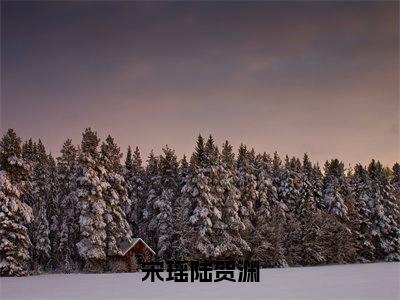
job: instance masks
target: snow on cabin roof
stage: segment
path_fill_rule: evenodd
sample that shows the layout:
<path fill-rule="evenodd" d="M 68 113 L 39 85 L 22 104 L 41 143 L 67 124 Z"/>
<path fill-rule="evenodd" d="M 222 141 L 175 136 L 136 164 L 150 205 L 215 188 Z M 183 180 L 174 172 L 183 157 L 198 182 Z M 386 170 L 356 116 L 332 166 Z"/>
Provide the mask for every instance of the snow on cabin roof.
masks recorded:
<path fill-rule="evenodd" d="M 155 255 L 155 253 L 151 247 L 146 244 L 141 238 L 134 238 L 133 237 L 132 242 L 130 242 L 126 240 L 121 241 L 118 245 L 122 252 L 122 256 L 125 256 L 138 242 L 142 242 L 149 251 L 154 255 Z"/>

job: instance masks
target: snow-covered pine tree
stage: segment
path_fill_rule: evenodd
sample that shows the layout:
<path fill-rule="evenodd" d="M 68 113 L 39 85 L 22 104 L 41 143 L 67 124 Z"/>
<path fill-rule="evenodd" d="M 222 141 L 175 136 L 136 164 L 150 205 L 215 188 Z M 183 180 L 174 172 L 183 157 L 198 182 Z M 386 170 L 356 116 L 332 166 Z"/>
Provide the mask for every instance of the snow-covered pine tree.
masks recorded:
<path fill-rule="evenodd" d="M 373 221 L 374 227 L 373 234 L 375 242 L 376 255 L 377 259 L 383 259 L 387 261 L 400 261 L 400 225 L 398 222 L 400 215 L 400 210 L 395 197 L 395 193 L 392 185 L 390 184 L 389 179 L 385 173 L 383 167 L 379 161 L 372 160 L 368 167 L 368 172 L 370 177 L 374 200 L 375 201 L 373 211 Z"/>
<path fill-rule="evenodd" d="M 279 210 L 281 210 L 281 213 L 276 213 L 276 215 L 280 215 L 284 217 L 288 211 L 289 210 L 286 204 L 282 201 L 281 197 L 279 197 L 278 192 L 282 184 L 281 183 L 281 178 L 284 177 L 285 172 L 285 166 L 282 165 L 282 162 L 277 152 L 275 150 L 272 162 L 272 175 L 271 173 L 272 182 L 277 191 L 277 200 L 275 204 L 277 205 Z M 274 204 L 273 202 L 270 204 Z"/>
<path fill-rule="evenodd" d="M 20 276 L 27 275 L 29 271 L 30 251 L 31 244 L 28 232 L 28 226 L 32 219 L 32 211 L 30 207 L 21 201 L 22 196 L 27 193 L 30 187 L 29 182 L 29 165 L 22 159 L 21 140 L 12 129 L 9 129 L 0 142 L 0 276 Z"/>
<path fill-rule="evenodd" d="M 176 199 L 174 208 L 173 209 L 173 237 L 172 241 L 173 259 L 176 260 L 188 260 L 191 256 L 191 252 L 188 250 L 187 237 L 192 235 L 192 232 L 189 232 L 188 227 L 191 210 L 191 204 L 187 198 L 182 196 L 182 190 L 188 181 L 189 176 L 191 173 L 191 168 L 188 163 L 185 154 L 180 162 L 178 171 L 179 187 L 179 194 L 180 196 Z"/>
<path fill-rule="evenodd" d="M 225 169 L 230 171 L 230 172 L 234 173 L 236 168 L 235 154 L 234 154 L 232 145 L 230 145 L 229 141 L 225 141 L 225 142 L 222 147 L 221 154 L 221 161 Z"/>
<path fill-rule="evenodd" d="M 63 271 L 68 272 L 78 269 L 77 263 L 79 260 L 79 256 L 77 251 L 76 244 L 78 242 L 79 226 L 79 214 L 76 194 L 71 192 L 76 191 L 76 186 L 77 182 L 75 177 L 77 164 L 77 150 L 69 138 L 63 145 L 61 151 L 61 156 L 57 158 L 57 197 L 60 207 L 60 242 L 56 249 L 58 265 Z"/>
<path fill-rule="evenodd" d="M 325 176 L 323 180 L 323 195 L 319 207 L 335 218 L 326 218 L 329 223 L 325 232 L 325 245 L 324 247 L 328 263 L 341 263 L 354 261 L 355 255 L 355 245 L 354 236 L 351 230 L 354 226 L 350 221 L 349 217 L 353 217 L 357 214 L 354 209 L 349 213 L 349 206 L 354 206 L 351 202 L 353 198 L 348 178 L 345 175 L 344 164 L 337 159 L 326 162 L 324 167 L 325 171 Z"/>
<path fill-rule="evenodd" d="M 271 176 L 273 185 L 277 193 L 273 193 L 270 200 L 271 210 L 271 217 L 263 228 L 263 234 L 265 237 L 265 242 L 261 244 L 256 253 L 263 261 L 266 266 L 277 267 L 285 267 L 295 263 L 295 259 L 292 258 L 297 256 L 297 246 L 293 237 L 300 236 L 299 231 L 299 226 L 292 214 L 290 213 L 282 195 L 279 196 L 279 191 L 282 191 L 282 186 L 284 186 L 282 179 L 288 175 L 287 167 L 282 165 L 282 162 L 277 152 L 275 150 L 272 162 L 272 169 Z M 293 256 L 289 257 L 288 252 L 290 250 L 286 247 L 293 245 L 296 247 L 289 249 L 294 250 Z M 285 165 L 289 166 L 290 161 L 287 157 Z"/>
<path fill-rule="evenodd" d="M 307 154 L 305 154 L 303 158 L 303 163 L 298 171 L 299 189 L 299 203 L 295 217 L 301 229 L 300 234 L 298 260 L 301 265 L 313 265 L 326 262 L 326 258 L 324 254 L 323 241 L 326 233 L 321 229 L 325 228 L 323 224 L 324 220 L 322 211 L 318 210 L 316 197 L 317 198 L 321 196 L 320 183 L 319 177 L 316 170 L 312 165 Z M 297 159 L 295 163 L 296 168 L 299 168 L 298 161 Z"/>
<path fill-rule="evenodd" d="M 178 173 L 179 175 L 180 188 L 182 188 L 186 182 L 186 178 L 188 175 L 190 171 L 190 167 L 185 154 L 183 157 L 180 162 L 179 167 Z"/>
<path fill-rule="evenodd" d="M 49 224 L 49 236 L 51 247 L 50 259 L 51 268 L 58 268 L 58 245 L 59 247 L 61 237 L 60 232 L 62 218 L 61 209 L 61 205 L 60 200 L 58 196 L 57 168 L 55 159 L 50 153 L 47 160 L 48 164 L 49 184 L 49 200 L 47 209 L 47 217 Z"/>
<path fill-rule="evenodd" d="M 151 150 L 147 162 L 145 173 L 145 183 L 146 187 L 145 196 L 146 201 L 144 207 L 142 214 L 143 218 L 142 222 L 138 224 L 140 236 L 145 239 L 150 246 L 155 249 L 157 245 L 157 232 L 154 231 L 154 228 L 151 228 L 150 224 L 154 216 L 153 208 L 155 202 L 161 193 L 162 193 L 161 178 L 159 170 L 159 158 L 154 155 L 153 150 Z"/>
<path fill-rule="evenodd" d="M 33 165 L 33 161 L 35 160 L 34 154 L 35 152 L 33 140 L 30 138 L 29 140 L 24 142 L 22 146 L 22 157 L 28 164 Z"/>
<path fill-rule="evenodd" d="M 142 161 L 139 149 L 137 146 L 133 154 L 129 146 L 125 162 L 125 179 L 127 183 L 128 191 L 128 196 L 130 200 L 130 207 L 127 213 L 128 220 L 131 226 L 132 231 L 134 235 L 139 236 L 139 225 L 143 223 L 143 211 L 146 205 L 145 198 L 145 191 L 144 170 L 142 166 Z"/>
<path fill-rule="evenodd" d="M 313 170 L 312 174 L 313 174 L 310 179 L 314 187 L 314 198 L 316 202 L 316 206 L 320 209 L 324 208 L 320 205 L 322 205 L 323 189 L 323 183 L 324 175 L 323 175 L 320 167 L 318 161 L 317 163 L 313 165 Z"/>
<path fill-rule="evenodd" d="M 300 174 L 300 206 L 298 212 L 299 216 L 310 210 L 314 212 L 317 207 L 317 204 L 320 200 L 322 196 L 322 177 L 318 170 L 319 167 L 313 167 L 311 162 L 307 154 L 304 154 L 303 161 Z"/>
<path fill-rule="evenodd" d="M 76 170 L 76 188 L 71 197 L 75 197 L 71 203 L 77 203 L 79 218 L 79 230 L 77 246 L 78 253 L 86 270 L 93 271 L 98 271 L 103 269 L 106 256 L 106 236 L 106 225 L 104 221 L 104 216 L 106 212 L 106 203 L 104 199 L 105 194 L 109 188 L 109 184 L 104 179 L 106 175 L 100 165 L 98 147 L 100 141 L 96 133 L 88 127 L 83 133 L 80 152 L 78 158 Z"/>
<path fill-rule="evenodd" d="M 257 197 L 258 199 L 257 183 L 257 179 L 255 175 L 254 164 L 252 164 L 251 153 L 247 149 L 245 145 L 241 144 L 238 151 L 237 166 L 237 187 L 240 192 L 240 214 L 242 221 L 245 225 L 246 228 L 243 234 L 244 237 L 248 242 L 254 229 L 253 222 L 255 215 L 254 207 Z"/>
<path fill-rule="evenodd" d="M 51 245 L 49 236 L 50 232 L 50 227 L 48 217 L 48 209 L 50 205 L 53 190 L 51 189 L 52 185 L 51 184 L 52 178 L 51 178 L 49 158 L 46 152 L 45 147 L 40 138 L 36 146 L 34 157 L 32 179 L 32 191 L 31 191 L 33 215 L 34 215 L 33 234 L 33 252 L 32 252 L 35 270 L 39 272 L 48 269 L 50 266 Z"/>
<path fill-rule="evenodd" d="M 286 155 L 285 161 L 285 165 L 280 174 L 279 183 L 280 183 L 277 190 L 278 194 L 279 201 L 285 205 L 288 209 L 288 212 L 294 215 L 296 215 L 300 206 L 301 201 L 300 198 L 300 172 L 301 166 L 299 161 L 295 158 L 290 159 Z"/>
<path fill-rule="evenodd" d="M 323 186 L 323 196 L 321 200 L 321 207 L 326 211 L 331 214 L 336 216 L 342 221 L 347 221 L 347 210 L 346 201 L 350 196 L 350 188 L 346 177 L 344 173 L 344 164 L 337 159 L 334 159 L 325 163 L 325 174 Z"/>
<path fill-rule="evenodd" d="M 34 237 L 33 235 L 34 247 L 33 254 L 34 264 L 34 268 L 36 272 L 40 272 L 48 270 L 50 266 L 51 243 L 49 238 L 50 228 L 47 216 L 47 210 L 45 206 L 41 206 L 36 214 L 35 218 Z"/>
<path fill-rule="evenodd" d="M 395 190 L 397 202 L 400 206 L 400 165 L 399 163 L 395 163 L 392 168 L 392 176 L 391 183 L 393 186 Z"/>
<path fill-rule="evenodd" d="M 350 220 L 353 225 L 351 228 L 355 237 L 354 241 L 357 253 L 357 261 L 366 262 L 374 261 L 375 257 L 374 256 L 375 248 L 373 244 L 372 231 L 373 233 L 373 222 L 372 224 L 374 203 L 373 194 L 371 183 L 367 170 L 361 165 L 357 164 L 354 169 L 354 173 L 351 179 L 351 184 L 353 193 L 355 208 L 358 214 L 357 218 L 355 220 L 354 217 Z"/>
<path fill-rule="evenodd" d="M 32 207 L 34 215 L 37 215 L 42 206 L 47 206 L 47 198 L 49 194 L 49 188 L 48 181 L 49 183 L 48 165 L 47 167 L 48 162 L 47 160 L 48 158 L 45 147 L 40 138 L 36 144 L 35 142 L 34 149 L 34 154 L 32 164 L 32 174 L 31 178 L 32 184 L 32 192 L 31 190 L 32 198 Z"/>
<path fill-rule="evenodd" d="M 210 160 L 214 159 L 209 155 L 215 150 L 210 151 L 211 153 L 206 153 L 206 149 L 204 140 L 200 134 L 197 140 L 196 149 L 191 158 L 191 170 L 185 185 L 182 189 L 182 202 L 191 204 L 188 219 L 186 241 L 185 246 L 192 255 L 190 259 L 206 259 L 214 256 L 215 245 L 214 244 L 214 236 L 212 219 L 215 214 L 213 210 L 214 200 L 211 188 L 211 179 L 209 175 L 210 167 Z"/>
<path fill-rule="evenodd" d="M 152 217 L 149 223 L 149 230 L 155 233 L 156 237 L 156 249 L 158 257 L 164 260 L 168 260 L 172 259 L 173 252 L 172 251 L 173 225 L 174 220 L 173 215 L 173 210 L 175 206 L 175 201 L 179 196 L 178 162 L 174 151 L 167 146 L 163 148 L 163 154 L 159 158 L 158 170 L 160 179 L 160 189 L 156 189 L 159 193 L 155 194 L 152 200 Z M 158 179 L 156 181 L 158 184 Z"/>
<path fill-rule="evenodd" d="M 266 257 L 271 246 L 270 242 L 268 241 L 270 225 L 272 210 L 272 205 L 278 203 L 278 197 L 277 190 L 273 184 L 272 173 L 272 159 L 265 153 L 257 156 L 255 164 L 255 170 L 257 181 L 257 198 L 254 205 L 255 217 L 253 222 L 254 226 L 254 230 L 251 238 L 252 258 L 261 261 L 265 261 Z"/>
<path fill-rule="evenodd" d="M 101 155 L 100 159 L 101 165 L 101 172 L 108 184 L 108 188 L 103 192 L 103 196 L 106 206 L 104 217 L 106 235 L 107 255 L 112 256 L 122 253 L 119 247 L 119 243 L 123 241 L 132 241 L 132 232 L 125 213 L 127 207 L 130 207 L 130 201 L 128 197 L 127 186 L 124 178 L 122 174 L 123 169 L 120 161 L 122 157 L 122 153 L 112 137 L 108 135 L 105 141 L 101 146 Z"/>
<path fill-rule="evenodd" d="M 128 170 L 131 170 L 133 166 L 132 151 L 131 146 L 128 146 L 128 147 L 125 159 L 125 172 L 128 172 Z"/>
<path fill-rule="evenodd" d="M 261 234 L 262 240 L 259 240 L 260 244 L 253 246 L 253 254 L 252 258 L 259 260 L 261 265 L 264 267 L 285 267 L 289 266 L 289 265 L 286 259 L 285 238 L 285 227 L 286 217 L 283 211 L 279 205 L 273 205 L 271 208 L 271 216 L 269 219 L 267 224 L 261 228 Z"/>
<path fill-rule="evenodd" d="M 35 201 L 31 195 L 32 191 L 31 186 L 32 188 L 31 182 L 32 180 L 33 170 L 35 163 L 36 158 L 35 157 L 36 150 L 37 146 L 35 142 L 34 143 L 31 137 L 29 140 L 24 142 L 22 146 L 22 158 L 28 166 L 28 173 L 30 189 L 27 189 L 27 192 L 23 194 L 21 200 L 32 208 L 34 207 Z M 31 238 L 32 240 L 33 235 L 33 231 L 34 223 L 32 218 L 32 221 L 28 229 Z"/>
<path fill-rule="evenodd" d="M 222 212 L 222 218 L 215 221 L 220 226 L 216 228 L 216 251 L 215 255 L 220 259 L 242 259 L 247 258 L 251 250 L 249 243 L 243 237 L 246 228 L 240 217 L 240 192 L 236 186 L 238 180 L 235 165 L 235 157 L 231 146 L 227 140 L 223 145 L 220 159 L 218 156 L 218 150 L 215 151 L 218 159 L 215 164 L 211 169 L 213 173 L 212 180 L 212 186 L 216 201 L 214 205 L 214 211 L 218 211 Z M 212 147 L 213 139 L 210 137 L 208 144 Z"/>

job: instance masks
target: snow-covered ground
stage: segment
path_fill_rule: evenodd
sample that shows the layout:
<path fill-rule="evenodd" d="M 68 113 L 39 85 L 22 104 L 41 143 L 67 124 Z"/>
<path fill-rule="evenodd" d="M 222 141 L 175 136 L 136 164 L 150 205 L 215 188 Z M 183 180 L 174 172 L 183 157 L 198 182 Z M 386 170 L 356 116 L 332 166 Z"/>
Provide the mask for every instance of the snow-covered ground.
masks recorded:
<path fill-rule="evenodd" d="M 142 299 L 268 299 L 393 299 L 400 299 L 400 263 L 378 263 L 374 264 L 349 265 L 261 270 L 260 283 L 237 283 L 230 282 L 208 283 L 141 282 L 144 273 L 106 274 L 88 274 L 52 275 L 34 276 L 22 278 L 0 278 L 0 299 Z"/>

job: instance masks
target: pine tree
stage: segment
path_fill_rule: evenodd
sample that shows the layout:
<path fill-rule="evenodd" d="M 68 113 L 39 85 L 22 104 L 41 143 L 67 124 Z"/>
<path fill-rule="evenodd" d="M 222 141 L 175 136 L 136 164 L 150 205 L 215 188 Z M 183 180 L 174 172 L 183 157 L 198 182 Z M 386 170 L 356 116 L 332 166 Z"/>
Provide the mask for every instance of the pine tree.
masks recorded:
<path fill-rule="evenodd" d="M 210 161 L 214 160 L 210 153 L 215 153 L 214 149 L 210 149 L 209 153 L 206 153 L 206 149 L 203 138 L 200 135 L 197 140 L 196 149 L 191 158 L 191 170 L 186 183 L 182 190 L 182 197 L 181 201 L 184 203 L 190 203 L 191 207 L 189 208 L 187 228 L 188 228 L 188 233 L 185 244 L 189 252 L 192 252 L 192 259 L 204 259 L 214 257 L 214 253 L 215 247 L 213 237 L 213 226 L 212 219 L 221 213 L 212 209 L 215 201 L 211 189 L 211 179 L 209 173 L 211 169 Z M 210 141 L 209 148 L 212 146 Z"/>
<path fill-rule="evenodd" d="M 180 162 L 179 168 L 179 172 L 180 184 L 181 189 L 184 185 L 186 181 L 186 177 L 187 177 L 190 171 L 190 167 L 185 154 L 183 157 Z"/>
<path fill-rule="evenodd" d="M 31 138 L 27 141 L 25 141 L 22 147 L 22 157 L 28 164 L 32 165 L 32 164 L 35 159 L 34 155 L 35 152 L 33 140 Z"/>
<path fill-rule="evenodd" d="M 130 206 L 125 178 L 122 175 L 122 166 L 120 162 L 122 155 L 119 148 L 114 141 L 114 139 L 109 135 L 101 146 L 101 155 L 100 159 L 101 165 L 101 172 L 103 175 L 104 179 L 108 184 L 108 188 L 104 190 L 102 194 L 105 202 L 106 207 L 104 216 L 106 236 L 107 255 L 112 256 L 117 255 L 122 253 L 119 247 L 119 243 L 123 241 L 132 241 L 132 233 L 125 213 L 126 208 Z"/>
<path fill-rule="evenodd" d="M 323 212 L 319 210 L 317 203 L 322 194 L 321 187 L 322 183 L 319 178 L 318 173 L 318 169 L 314 168 L 311 163 L 307 154 L 305 154 L 303 158 L 303 162 L 300 167 L 297 159 L 295 164 L 297 168 L 300 168 L 298 175 L 299 185 L 299 205 L 297 209 L 296 216 L 297 221 L 301 229 L 300 235 L 299 246 L 300 253 L 299 258 L 299 263 L 302 265 L 313 265 L 326 262 L 326 258 L 323 247 L 324 240 L 326 233 L 321 229 L 325 228 L 323 216 Z"/>
<path fill-rule="evenodd" d="M 49 197 L 48 206 L 46 210 L 47 214 L 47 218 L 49 223 L 49 230 L 50 250 L 51 248 L 50 256 L 50 260 L 51 268 L 57 268 L 59 264 L 58 258 L 58 247 L 60 243 L 61 236 L 60 233 L 62 217 L 61 208 L 61 204 L 60 200 L 58 196 L 57 168 L 56 161 L 50 153 L 47 158 L 48 166 L 47 164 L 49 177 L 48 183 L 49 185 Z"/>
<path fill-rule="evenodd" d="M 225 169 L 228 170 L 233 173 L 234 172 L 236 167 L 235 164 L 235 155 L 233 152 L 233 148 L 228 141 L 225 141 L 225 143 L 223 145 L 221 153 L 221 161 Z"/>
<path fill-rule="evenodd" d="M 282 197 L 279 197 L 279 190 L 281 190 L 282 183 L 281 182 L 281 178 L 285 176 L 285 168 L 282 164 L 282 162 L 277 152 L 275 150 L 272 162 L 272 172 L 271 176 L 272 178 L 272 182 L 277 192 L 277 198 L 275 203 L 273 202 L 270 204 L 275 204 L 281 212 L 276 212 L 275 216 L 276 215 L 280 215 L 284 217 L 285 215 L 289 210 L 289 209 L 286 204 L 282 201 Z"/>
<path fill-rule="evenodd" d="M 242 257 L 251 250 L 246 241 L 242 238 L 241 234 L 245 227 L 239 216 L 239 192 L 235 186 L 236 182 L 234 166 L 232 147 L 226 142 L 223 147 L 223 152 L 221 156 L 211 135 L 205 144 L 203 139 L 200 135 L 197 141 L 196 150 L 191 159 L 191 165 L 182 192 L 182 196 L 179 200 L 181 210 L 187 212 L 187 230 L 186 235 L 187 247 L 192 253 L 192 259 L 226 259 L 234 257 Z"/>
<path fill-rule="evenodd" d="M 29 191 L 29 165 L 22 159 L 21 140 L 12 129 L 9 129 L 0 142 L 0 276 L 21 276 L 25 275 L 29 272 L 30 252 L 31 243 L 28 233 L 28 227 L 32 217 L 32 211 L 30 207 L 21 201 L 23 195 Z"/>
<path fill-rule="evenodd" d="M 159 257 L 165 260 L 170 260 L 173 254 L 171 249 L 173 233 L 173 210 L 175 206 L 175 200 L 179 195 L 178 163 L 174 150 L 173 150 L 166 146 L 163 150 L 163 155 L 160 155 L 158 169 L 159 171 L 160 183 L 157 178 L 156 182 L 160 184 L 160 189 L 154 189 L 159 191 L 152 199 L 152 217 L 149 223 L 149 227 L 150 231 L 155 233 L 156 237 L 156 249 Z"/>
<path fill-rule="evenodd" d="M 104 216 L 106 212 L 106 203 L 104 199 L 105 194 L 109 188 L 109 184 L 104 179 L 105 174 L 99 163 L 99 154 L 98 150 L 99 140 L 96 133 L 89 128 L 84 131 L 81 146 L 81 150 L 78 157 L 76 172 L 76 189 L 71 196 L 76 198 L 71 203 L 77 203 L 79 218 L 79 230 L 77 246 L 78 253 L 87 270 L 95 271 L 103 269 L 103 264 L 106 257 L 106 224 L 104 221 Z"/>
<path fill-rule="evenodd" d="M 128 220 L 130 223 L 132 231 L 135 235 L 139 235 L 139 230 L 140 226 L 143 222 L 143 211 L 145 208 L 145 191 L 144 170 L 142 166 L 142 162 L 140 152 L 138 147 L 136 147 L 133 156 L 130 146 L 127 152 L 125 163 L 125 179 L 127 183 L 128 191 L 128 196 L 130 200 L 130 207 L 127 213 Z"/>
<path fill-rule="evenodd" d="M 51 183 L 52 179 L 51 177 L 49 157 L 46 152 L 45 147 L 40 138 L 36 146 L 36 150 L 34 154 L 32 182 L 32 189 L 31 193 L 33 214 L 35 219 L 33 226 L 33 242 L 34 246 L 33 251 L 34 266 L 37 271 L 45 270 L 50 267 L 49 261 L 51 258 L 51 247 L 49 235 L 50 233 L 50 226 L 48 218 L 48 207 L 50 207 L 52 194 Z"/>
<path fill-rule="evenodd" d="M 304 214 L 308 209 L 313 211 L 317 208 L 322 196 L 322 174 L 321 174 L 318 166 L 313 166 L 307 154 L 304 154 L 303 163 L 301 168 L 300 189 L 300 205 L 299 214 Z"/>
<path fill-rule="evenodd" d="M 58 265 L 66 272 L 70 272 L 75 269 L 78 269 L 78 254 L 76 244 L 78 242 L 79 226 L 79 214 L 76 193 L 72 193 L 76 190 L 77 182 L 76 178 L 77 158 L 77 150 L 69 138 L 63 145 L 61 151 L 61 156 L 57 158 L 57 197 L 60 207 L 60 214 L 61 218 L 60 225 L 60 241 L 58 247 L 56 248 Z"/>
<path fill-rule="evenodd" d="M 157 244 L 157 234 L 154 230 L 150 224 L 154 216 L 154 204 L 157 199 L 162 193 L 161 179 L 159 168 L 159 158 L 154 155 L 153 151 L 151 151 L 148 158 L 147 165 L 145 173 L 146 195 L 146 203 L 144 206 L 142 214 L 143 218 L 143 222 L 139 224 L 139 228 L 140 236 L 144 237 L 150 246 L 155 249 Z"/>
<path fill-rule="evenodd" d="M 270 230 L 270 223 L 272 215 L 272 205 L 278 203 L 278 195 L 277 190 L 273 184 L 272 171 L 272 161 L 268 155 L 265 153 L 258 156 L 256 160 L 256 166 L 257 188 L 258 196 L 254 205 L 255 210 L 254 231 L 251 239 L 252 257 L 257 260 L 261 261 L 265 261 L 271 246 L 270 241 L 268 241 Z"/>
<path fill-rule="evenodd" d="M 217 239 L 217 249 L 216 253 L 219 258 L 230 259 L 238 259 L 247 257 L 251 250 L 249 242 L 244 239 L 245 233 L 245 225 L 242 221 L 240 215 L 240 192 L 236 186 L 238 179 L 235 170 L 235 159 L 232 147 L 227 140 L 222 147 L 221 158 L 217 160 L 217 164 L 214 168 L 214 175 L 215 198 L 223 201 L 217 201 L 217 207 L 214 207 L 214 211 L 217 208 L 222 214 L 222 219 L 217 221 L 220 225 L 216 233 Z M 216 154 L 218 158 L 218 152 Z"/>
<path fill-rule="evenodd" d="M 278 190 L 278 197 L 280 202 L 284 204 L 283 208 L 287 207 L 286 211 L 296 215 L 301 203 L 300 194 L 300 164 L 294 157 L 290 160 L 288 156 L 286 156 L 284 168 L 281 170 L 280 174 Z"/>
<path fill-rule="evenodd" d="M 392 171 L 392 176 L 391 183 L 393 186 L 395 190 L 397 201 L 397 202 L 400 206 L 400 165 L 399 163 L 395 163 L 393 166 Z"/>
<path fill-rule="evenodd" d="M 354 173 L 351 179 L 351 183 L 355 201 L 355 208 L 358 214 L 358 219 L 354 220 L 354 215 L 352 221 L 354 225 L 352 229 L 355 236 L 355 243 L 357 252 L 358 260 L 364 262 L 372 261 L 375 259 L 374 255 L 375 249 L 372 236 L 373 228 L 373 224 L 371 221 L 373 217 L 372 210 L 374 206 L 373 192 L 371 188 L 371 182 L 366 169 L 361 165 L 359 164 L 355 166 Z"/>
<path fill-rule="evenodd" d="M 237 168 L 238 175 L 237 183 L 237 187 L 240 192 L 240 212 L 241 218 L 246 228 L 244 235 L 246 240 L 249 240 L 249 236 L 254 229 L 253 222 L 255 218 L 255 214 L 254 207 L 257 197 L 258 199 L 257 183 L 257 179 L 255 175 L 254 166 L 252 163 L 251 155 L 243 144 L 241 144 L 238 151 Z"/>
<path fill-rule="evenodd" d="M 387 177 L 381 164 L 373 160 L 368 167 L 368 172 L 370 177 L 374 200 L 373 222 L 374 226 L 373 234 L 375 242 L 374 245 L 376 249 L 376 255 L 378 259 L 383 259 L 387 261 L 400 261 L 400 224 L 398 223 L 400 215 L 400 210 L 396 200 L 394 190 Z"/>
<path fill-rule="evenodd" d="M 337 217 L 343 221 L 347 220 L 347 211 L 346 200 L 350 195 L 350 189 L 346 178 L 344 174 L 344 167 L 343 163 L 336 159 L 335 159 L 325 163 L 325 174 L 323 192 L 323 196 L 321 204 L 321 207 L 329 213 Z"/>
<path fill-rule="evenodd" d="M 194 165 L 201 166 L 205 166 L 206 163 L 205 146 L 204 140 L 202 136 L 200 134 L 197 139 L 195 151 L 192 156 L 190 160 L 192 166 L 196 166 Z"/>
<path fill-rule="evenodd" d="M 257 234 L 263 238 L 257 242 L 259 243 L 253 246 L 253 259 L 260 260 L 260 264 L 264 267 L 285 267 L 289 266 L 289 265 L 286 259 L 285 238 L 285 223 L 281 220 L 286 220 L 286 216 L 284 215 L 284 211 L 277 205 L 271 206 L 271 216 L 268 220 L 267 225 L 257 228 L 260 230 Z"/>
<path fill-rule="evenodd" d="M 179 190 L 179 196 L 176 200 L 173 209 L 173 236 L 172 240 L 173 260 L 187 260 L 190 258 L 191 254 L 187 247 L 187 236 L 189 236 L 193 233 L 188 233 L 187 226 L 190 215 L 190 210 L 191 204 L 188 199 L 182 196 L 182 190 L 188 181 L 191 169 L 185 155 L 180 162 L 178 170 Z"/>
<path fill-rule="evenodd" d="M 51 251 L 51 243 L 49 238 L 50 228 L 47 215 L 47 211 L 45 206 L 41 206 L 35 217 L 35 222 L 34 239 L 33 237 L 34 243 L 34 256 L 33 254 L 34 262 L 34 266 L 36 271 L 43 271 L 49 269 L 50 266 L 49 263 Z"/>

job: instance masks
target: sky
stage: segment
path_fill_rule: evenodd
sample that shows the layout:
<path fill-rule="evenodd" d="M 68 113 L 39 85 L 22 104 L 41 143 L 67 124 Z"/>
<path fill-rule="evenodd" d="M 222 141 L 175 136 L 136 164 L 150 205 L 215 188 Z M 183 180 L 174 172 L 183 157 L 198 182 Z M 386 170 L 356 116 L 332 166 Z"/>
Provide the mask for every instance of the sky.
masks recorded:
<path fill-rule="evenodd" d="M 91 126 L 103 139 L 110 133 L 125 152 L 128 145 L 139 146 L 144 157 L 153 149 L 158 154 L 166 143 L 176 150 L 178 156 L 192 153 L 197 135 L 213 135 L 219 146 L 227 139 L 236 147 L 243 142 L 257 151 L 302 156 L 306 151 L 314 161 L 322 162 L 331 158 L 339 158 L 347 164 L 366 163 L 374 157 L 388 166 L 400 160 L 399 123 L 399 2 L 391 2 L 179 2 L 122 2 L 100 1 L 39 2 L 1 1 L 1 133 L 13 127 L 22 138 L 41 138 L 51 152 L 57 155 L 64 141 L 69 137 L 78 145 L 83 129 Z"/>

